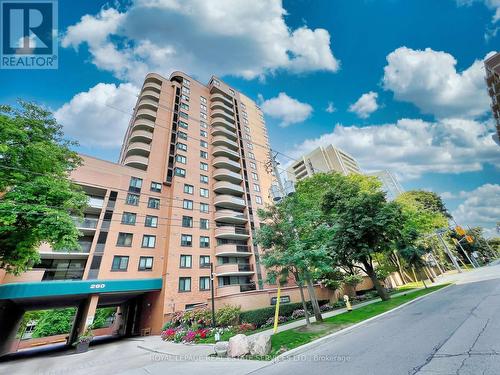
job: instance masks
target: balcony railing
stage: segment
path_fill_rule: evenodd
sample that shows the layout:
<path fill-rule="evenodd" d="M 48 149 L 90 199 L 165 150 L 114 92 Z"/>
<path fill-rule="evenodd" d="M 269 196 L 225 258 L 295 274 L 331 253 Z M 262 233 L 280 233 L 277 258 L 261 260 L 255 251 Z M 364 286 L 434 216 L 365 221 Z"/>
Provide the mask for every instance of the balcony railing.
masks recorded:
<path fill-rule="evenodd" d="M 253 282 L 252 284 L 240 285 L 240 292 L 246 292 L 256 290 L 256 286 Z"/>
<path fill-rule="evenodd" d="M 77 228 L 88 229 L 96 229 L 98 221 L 98 219 L 94 218 L 84 218 L 72 217 L 74 223 Z"/>
<path fill-rule="evenodd" d="M 90 196 L 87 201 L 87 205 L 93 208 L 97 208 L 100 209 L 102 208 L 104 203 L 104 199 L 99 197 L 94 197 Z"/>

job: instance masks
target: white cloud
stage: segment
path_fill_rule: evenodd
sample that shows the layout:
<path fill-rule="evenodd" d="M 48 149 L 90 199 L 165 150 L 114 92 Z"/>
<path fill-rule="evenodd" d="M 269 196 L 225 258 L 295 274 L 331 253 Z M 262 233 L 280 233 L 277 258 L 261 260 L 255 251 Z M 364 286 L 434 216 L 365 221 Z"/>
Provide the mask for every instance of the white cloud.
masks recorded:
<path fill-rule="evenodd" d="M 378 93 L 371 91 L 370 92 L 363 94 L 355 103 L 350 106 L 348 110 L 355 113 L 359 117 L 364 119 L 368 118 L 371 114 L 376 111 L 380 107 L 377 103 Z"/>
<path fill-rule="evenodd" d="M 281 120 L 280 127 L 286 127 L 292 124 L 302 122 L 309 118 L 312 113 L 313 109 L 309 104 L 300 102 L 296 99 L 289 97 L 286 93 L 282 92 L 276 97 L 263 101 L 260 106 L 265 115 Z"/>
<path fill-rule="evenodd" d="M 452 213 L 453 216 L 458 223 L 466 225 L 475 226 L 479 225 L 488 229 L 487 232 L 490 236 L 494 234 L 492 229 L 495 227 L 496 223 L 500 221 L 500 185 L 496 184 L 485 184 L 472 191 L 463 193 L 464 201 Z"/>
<path fill-rule="evenodd" d="M 318 147 L 332 144 L 344 150 L 357 159 L 361 167 L 366 171 L 389 170 L 395 173 L 402 179 L 416 178 L 425 173 L 458 173 L 482 170 L 485 163 L 500 165 L 500 155 L 498 151 L 498 146 L 493 140 L 491 135 L 495 130 L 493 121 L 480 122 L 472 120 L 458 119 L 444 119 L 437 122 L 428 122 L 418 119 L 401 119 L 394 124 L 359 126 L 344 126 L 339 124 L 335 126 L 332 132 L 313 139 L 308 139 L 287 152 L 291 156 L 296 158 Z"/>
<path fill-rule="evenodd" d="M 324 110 L 328 113 L 332 113 L 336 112 L 337 109 L 335 107 L 333 102 L 328 102 L 327 108 Z"/>
<path fill-rule="evenodd" d="M 485 87 L 483 61 L 477 60 L 468 68 L 461 72 L 456 71 L 457 60 L 449 53 L 435 51 L 429 48 L 422 50 L 415 50 L 405 47 L 400 47 L 387 56 L 388 65 L 384 69 L 383 85 L 385 89 L 393 91 L 395 99 L 412 103 L 418 107 L 422 112 L 435 115 L 437 118 L 456 117 L 474 118 L 483 114 L 489 110 L 490 101 Z"/>
<path fill-rule="evenodd" d="M 461 6 L 469 6 L 476 2 L 481 2 L 490 9 L 494 11 L 494 16 L 493 14 L 491 23 L 495 23 L 500 20 L 500 0 L 456 0 L 458 5 Z"/>
<path fill-rule="evenodd" d="M 131 116 L 130 115 L 137 99 L 136 93 L 140 90 L 129 83 L 117 85 L 100 83 L 86 91 L 74 96 L 71 101 L 65 104 L 56 111 L 54 115 L 58 122 L 62 124 L 66 135 L 79 141 L 81 145 L 89 147 L 116 148 L 120 147 Z"/>
<path fill-rule="evenodd" d="M 92 57 L 92 62 L 99 68 L 112 72 L 117 78 L 139 83 L 147 72 L 152 71 L 168 76 L 173 70 L 182 70 L 204 80 L 212 74 L 240 76 L 249 79 L 265 76 L 279 70 L 287 70 L 292 72 L 337 71 L 340 63 L 334 56 L 330 48 L 330 36 L 327 30 L 301 27 L 292 31 L 285 22 L 286 11 L 279 0 L 266 0 L 255 2 L 243 0 L 136 0 L 124 12 L 111 8 L 101 10 L 97 15 L 86 15 L 76 24 L 68 28 L 62 42 L 63 47 L 76 47 L 86 42 Z"/>

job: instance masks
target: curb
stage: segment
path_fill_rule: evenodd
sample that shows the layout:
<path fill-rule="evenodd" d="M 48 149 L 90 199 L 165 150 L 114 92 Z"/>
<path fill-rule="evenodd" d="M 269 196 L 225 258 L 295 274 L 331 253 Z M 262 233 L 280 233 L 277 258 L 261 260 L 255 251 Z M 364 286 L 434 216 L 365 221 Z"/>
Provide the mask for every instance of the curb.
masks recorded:
<path fill-rule="evenodd" d="M 336 336 L 347 332 L 365 324 L 404 307 L 408 305 L 418 301 L 435 293 L 442 291 L 454 285 L 454 283 L 449 284 L 449 285 L 416 298 L 385 312 L 357 323 L 333 333 L 327 335 L 319 338 L 308 343 L 295 348 L 285 352 L 276 357 L 270 362 L 271 364 L 277 362 L 281 361 L 286 360 L 288 356 L 294 355 L 311 347 L 329 339 Z"/>

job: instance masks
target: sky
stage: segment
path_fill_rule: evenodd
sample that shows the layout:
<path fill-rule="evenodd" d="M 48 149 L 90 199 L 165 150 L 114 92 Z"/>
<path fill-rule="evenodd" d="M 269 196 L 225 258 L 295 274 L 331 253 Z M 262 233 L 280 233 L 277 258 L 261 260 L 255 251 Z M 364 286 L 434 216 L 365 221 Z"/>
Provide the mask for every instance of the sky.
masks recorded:
<path fill-rule="evenodd" d="M 364 171 L 388 170 L 396 175 L 405 189 L 424 189 L 440 193 L 456 221 L 464 225 L 482 225 L 489 236 L 495 235 L 495 223 L 500 221 L 500 147 L 493 138 L 494 125 L 484 79 L 483 59 L 500 48 L 500 0 L 272 0 L 182 0 L 84 1 L 58 0 L 59 68 L 52 70 L 0 70 L 0 104 L 14 104 L 17 98 L 35 101 L 53 110 L 67 137 L 79 141 L 79 152 L 116 162 L 121 144 L 144 75 L 152 71 L 168 77 L 173 70 L 181 70 L 205 83 L 214 74 L 256 101 L 264 111 L 272 148 L 280 152 L 283 168 L 295 158 L 319 146 L 333 144 L 354 156 Z"/>

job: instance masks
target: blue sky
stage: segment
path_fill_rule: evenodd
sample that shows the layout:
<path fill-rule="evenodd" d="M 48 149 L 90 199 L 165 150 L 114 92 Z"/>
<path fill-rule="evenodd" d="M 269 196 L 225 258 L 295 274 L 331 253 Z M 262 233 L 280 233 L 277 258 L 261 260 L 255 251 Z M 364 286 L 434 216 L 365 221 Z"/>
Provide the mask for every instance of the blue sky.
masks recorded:
<path fill-rule="evenodd" d="M 444 0 L 274 1 L 143 0 L 120 2 L 59 0 L 59 70 L 0 70 L 0 103 L 12 103 L 19 97 L 43 103 L 55 111 L 68 136 L 80 142 L 82 152 L 116 162 L 122 137 L 141 80 L 148 70 L 168 76 L 173 69 L 179 69 L 206 82 L 212 72 L 257 101 L 264 110 L 273 148 L 295 158 L 317 146 L 332 143 L 352 154 L 364 170 L 389 169 L 398 176 L 406 189 L 429 189 L 443 194 L 449 208 L 460 222 L 471 225 L 481 224 L 491 229 L 500 218 L 500 149 L 491 138 L 494 129 L 483 79 L 482 61 L 488 53 L 500 50 L 500 0 Z"/>

